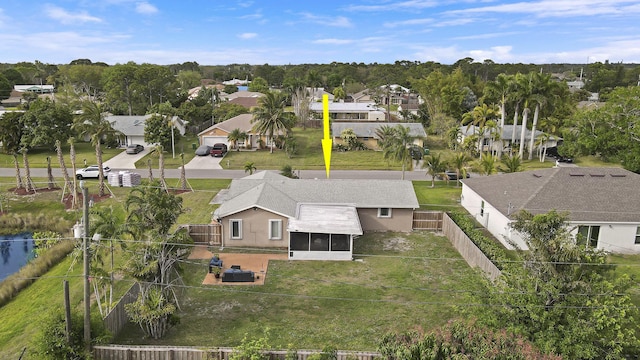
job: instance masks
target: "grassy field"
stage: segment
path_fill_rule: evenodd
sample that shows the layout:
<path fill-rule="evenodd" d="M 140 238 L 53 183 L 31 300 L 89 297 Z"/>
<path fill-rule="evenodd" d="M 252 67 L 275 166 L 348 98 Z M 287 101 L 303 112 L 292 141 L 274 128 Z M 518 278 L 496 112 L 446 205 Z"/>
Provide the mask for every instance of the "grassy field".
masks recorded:
<path fill-rule="evenodd" d="M 312 261 L 272 261 L 269 265 L 267 280 L 265 286 L 202 286 L 202 281 L 207 272 L 206 261 L 185 264 L 186 291 L 180 314 L 181 321 L 162 342 L 145 339 L 137 326 L 128 326 L 115 342 L 123 344 L 161 344 L 207 346 L 237 346 L 245 334 L 258 337 L 267 326 L 271 333 L 271 344 L 277 348 L 322 348 L 327 345 L 341 349 L 374 350 L 378 340 L 388 331 L 400 331 L 417 327 L 428 329 L 444 324 L 447 320 L 461 316 L 460 309 L 470 302 L 469 293 L 478 287 L 481 275 L 468 267 L 446 238 L 423 232 L 408 233 L 378 233 L 366 234 L 356 240 L 354 250 L 356 261 L 346 262 Z"/>
<path fill-rule="evenodd" d="M 52 168 L 60 168 L 55 149 L 48 149 L 38 148 L 28 151 L 28 159 L 30 167 L 37 168 L 46 168 L 47 164 L 47 157 L 51 157 L 51 164 Z M 84 167 L 84 158 L 89 165 L 97 163 L 94 146 L 87 142 L 79 142 L 75 144 L 76 154 L 76 167 L 80 168 Z M 14 168 L 13 157 L 0 151 L 0 168 Z M 110 148 L 102 147 L 103 155 L 103 161 L 107 160 L 123 151 L 123 149 Z M 69 155 L 69 146 L 65 144 L 62 150 L 65 161 L 65 165 L 70 169 L 72 167 Z M 18 159 L 21 169 L 23 168 L 23 163 L 22 156 L 19 154 Z"/>

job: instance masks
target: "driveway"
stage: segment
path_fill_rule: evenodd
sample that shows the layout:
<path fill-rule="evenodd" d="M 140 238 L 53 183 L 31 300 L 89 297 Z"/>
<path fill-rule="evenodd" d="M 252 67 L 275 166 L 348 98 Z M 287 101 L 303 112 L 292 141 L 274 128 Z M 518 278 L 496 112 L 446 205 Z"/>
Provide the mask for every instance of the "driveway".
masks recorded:
<path fill-rule="evenodd" d="M 113 169 L 136 169 L 135 163 L 146 155 L 150 152 L 150 148 L 144 148 L 146 149 L 137 154 L 126 154 L 126 150 L 124 150 L 119 154 L 112 158 L 104 162 L 104 165 L 108 166 Z"/>
<path fill-rule="evenodd" d="M 222 169 L 220 162 L 224 157 L 200 156 L 195 156 L 189 163 L 185 164 L 185 170 L 193 170 L 200 169 L 204 170 L 217 169 Z"/>

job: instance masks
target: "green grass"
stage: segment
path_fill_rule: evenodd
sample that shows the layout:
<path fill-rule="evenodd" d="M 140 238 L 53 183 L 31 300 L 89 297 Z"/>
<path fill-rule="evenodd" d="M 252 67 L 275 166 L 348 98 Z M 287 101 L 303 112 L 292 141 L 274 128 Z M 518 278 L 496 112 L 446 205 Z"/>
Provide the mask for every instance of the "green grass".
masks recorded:
<path fill-rule="evenodd" d="M 175 143 L 175 159 L 173 156 L 173 152 L 171 147 L 164 149 L 164 156 L 165 168 L 179 168 L 183 164 L 179 153 L 184 152 L 184 163 L 187 164 L 195 155 L 195 151 L 192 147 L 192 144 L 196 144 L 196 148 L 198 145 L 198 139 L 196 135 L 189 135 L 182 137 Z M 152 152 L 136 162 L 135 165 L 137 169 L 148 169 L 148 159 L 152 159 L 152 166 L 157 169 L 158 163 L 158 155 L 156 152 Z"/>
<path fill-rule="evenodd" d="M 448 183 L 444 181 L 436 181 L 436 187 L 431 189 L 431 181 L 414 181 L 413 184 L 416 195 L 421 209 L 430 210 L 449 211 L 454 209 L 461 210 L 460 202 L 461 186 L 456 186 L 456 182 L 452 181 Z"/>
<path fill-rule="evenodd" d="M 298 144 L 298 153 L 290 158 L 283 151 L 276 148 L 271 154 L 269 148 L 253 151 L 229 151 L 221 163 L 222 167 L 228 169 L 243 169 L 245 162 L 253 162 L 258 170 L 275 169 L 279 170 L 286 164 L 297 170 L 322 170 L 325 166 L 321 143 L 323 135 L 322 129 L 314 128 L 301 129 L 296 127 L 293 132 Z M 386 161 L 380 151 L 367 150 L 365 151 L 332 152 L 331 159 L 331 168 L 335 170 L 401 170 L 399 163 Z"/>
<path fill-rule="evenodd" d="M 52 168 L 60 168 L 55 149 L 33 148 L 28 153 L 28 159 L 30 167 L 37 168 L 46 168 L 47 164 L 46 158 L 50 156 Z M 86 159 L 88 165 L 97 164 L 94 146 L 87 142 L 79 142 L 75 144 L 76 154 L 76 168 L 84 168 L 84 159 Z M 13 157 L 4 153 L 0 153 L 0 168 L 14 168 Z M 108 148 L 102 146 L 103 158 L 103 162 L 122 152 L 122 149 Z M 65 164 L 69 170 L 72 166 L 69 154 L 69 146 L 65 143 L 62 148 Z M 18 160 L 21 168 L 24 174 L 22 155 L 18 155 Z"/>
<path fill-rule="evenodd" d="M 430 329 L 460 315 L 458 306 L 469 303 L 468 292 L 478 288 L 481 276 L 469 267 L 445 238 L 423 231 L 408 234 L 388 233 L 371 233 L 357 239 L 354 251 L 362 261 L 342 262 L 318 261 L 273 261 L 269 264 L 267 283 L 263 286 L 203 286 L 201 283 L 207 271 L 206 261 L 186 265 L 185 272 L 186 291 L 180 313 L 181 321 L 162 342 L 144 338 L 137 325 L 128 326 L 115 342 L 123 344 L 166 344 L 191 346 L 237 346 L 245 334 L 259 336 L 265 327 L 269 327 L 273 346 L 277 348 L 321 348 L 330 345 L 340 349 L 363 350 L 374 350 L 378 340 L 388 331 L 401 331 L 417 327 Z"/>

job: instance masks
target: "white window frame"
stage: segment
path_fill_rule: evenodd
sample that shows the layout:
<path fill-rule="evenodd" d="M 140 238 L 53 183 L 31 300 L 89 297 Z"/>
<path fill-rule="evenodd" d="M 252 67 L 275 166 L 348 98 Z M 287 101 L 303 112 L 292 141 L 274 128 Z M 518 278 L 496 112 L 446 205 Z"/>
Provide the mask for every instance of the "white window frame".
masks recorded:
<path fill-rule="evenodd" d="M 241 240 L 242 238 L 242 219 L 230 219 L 229 222 L 229 233 L 230 239 L 235 240 Z M 238 235 L 234 237 L 233 231 L 234 227 L 234 223 L 238 223 Z"/>
<path fill-rule="evenodd" d="M 378 217 L 381 218 L 391 218 L 392 216 L 392 209 L 390 208 L 386 208 L 386 207 L 384 208 L 378 208 Z M 388 213 L 386 215 L 382 214 L 383 209 L 387 209 L 388 211 Z"/>
<path fill-rule="evenodd" d="M 269 240 L 282 240 L 282 220 L 280 219 L 269 219 Z M 277 228 L 277 236 L 273 236 L 273 230 Z"/>
<path fill-rule="evenodd" d="M 637 245 L 639 245 L 640 243 L 640 226 L 638 226 L 636 230 L 635 241 L 633 242 Z"/>

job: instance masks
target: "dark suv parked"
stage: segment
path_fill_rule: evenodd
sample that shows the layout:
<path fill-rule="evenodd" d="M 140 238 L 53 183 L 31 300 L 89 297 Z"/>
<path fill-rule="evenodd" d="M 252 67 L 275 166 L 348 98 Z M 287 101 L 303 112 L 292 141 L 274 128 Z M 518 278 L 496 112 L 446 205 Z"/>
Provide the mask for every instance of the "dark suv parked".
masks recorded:
<path fill-rule="evenodd" d="M 223 143 L 216 143 L 218 144 L 214 144 L 210 151 L 210 155 L 214 157 L 221 157 L 225 155 L 227 151 L 227 145 Z"/>

